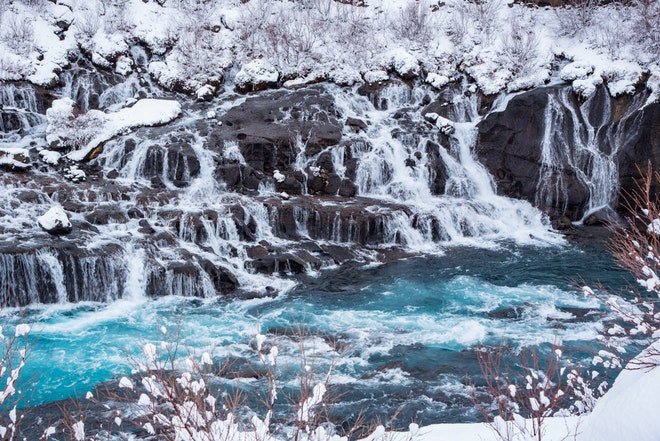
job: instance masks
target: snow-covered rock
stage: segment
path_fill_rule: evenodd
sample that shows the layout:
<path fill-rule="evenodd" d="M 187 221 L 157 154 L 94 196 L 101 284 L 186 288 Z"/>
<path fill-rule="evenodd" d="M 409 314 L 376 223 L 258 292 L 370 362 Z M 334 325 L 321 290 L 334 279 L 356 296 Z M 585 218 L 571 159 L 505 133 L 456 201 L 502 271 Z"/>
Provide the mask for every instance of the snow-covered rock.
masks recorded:
<path fill-rule="evenodd" d="M 196 96 L 198 101 L 207 101 L 212 99 L 214 94 L 215 94 L 215 87 L 212 86 L 207 84 L 199 88 L 196 92 Z"/>
<path fill-rule="evenodd" d="M 32 166 L 29 157 L 29 153 L 26 149 L 20 148 L 2 148 L 0 151 L 0 167 L 13 171 L 23 171 L 28 169 Z"/>
<path fill-rule="evenodd" d="M 439 89 L 443 87 L 450 82 L 450 78 L 446 75 L 442 75 L 434 72 L 430 72 L 426 77 L 425 82 L 429 84 L 435 88 Z"/>
<path fill-rule="evenodd" d="M 560 74 L 561 79 L 565 81 L 584 80 L 590 75 L 594 73 L 594 67 L 591 63 L 577 62 L 571 62 L 565 66 L 561 69 Z"/>
<path fill-rule="evenodd" d="M 440 130 L 444 134 L 449 136 L 454 133 L 455 129 L 454 122 L 437 114 L 438 113 L 430 112 L 424 115 L 425 119 L 430 122 L 434 123 Z"/>
<path fill-rule="evenodd" d="M 328 76 L 329 80 L 338 85 L 343 86 L 351 86 L 362 81 L 361 73 L 355 69 L 348 66 L 344 66 L 344 67 L 333 69 L 329 72 Z"/>
<path fill-rule="evenodd" d="M 55 235 L 61 235 L 70 233 L 72 230 L 72 225 L 65 211 L 59 206 L 54 206 L 41 216 L 37 218 L 37 220 L 41 228 L 50 234 Z"/>
<path fill-rule="evenodd" d="M 604 68 L 602 73 L 611 96 L 616 97 L 626 94 L 634 94 L 636 85 L 641 81 L 643 74 L 643 70 L 637 63 L 620 61 L 615 61 Z"/>
<path fill-rule="evenodd" d="M 58 152 L 44 149 L 44 150 L 39 151 L 39 154 L 42 160 L 43 161 L 48 164 L 53 165 L 57 165 L 59 162 L 61 158 L 61 154 Z"/>
<path fill-rule="evenodd" d="M 420 64 L 417 58 L 410 53 L 402 49 L 395 49 L 390 52 L 389 55 L 391 62 L 391 66 L 396 72 L 400 76 L 405 79 L 411 79 L 417 77 L 420 72 Z"/>
<path fill-rule="evenodd" d="M 77 161 L 84 159 L 91 151 L 102 143 L 121 133 L 123 133 L 133 128 L 165 124 L 177 118 L 182 112 L 180 103 L 172 100 L 148 99 L 143 99 L 138 101 L 131 107 L 124 108 L 114 113 L 104 114 L 104 119 L 96 131 L 94 137 L 78 150 L 72 152 L 67 155 L 70 159 Z"/>
<path fill-rule="evenodd" d="M 72 165 L 71 167 L 65 170 L 65 178 L 74 182 L 78 182 L 86 180 L 86 174 L 83 170 L 79 169 L 76 165 Z"/>
<path fill-rule="evenodd" d="M 235 85 L 237 90 L 241 92 L 259 91 L 276 85 L 279 78 L 279 73 L 273 65 L 262 59 L 257 59 L 245 64 L 235 76 Z"/>
<path fill-rule="evenodd" d="M 370 84 L 378 83 L 386 81 L 390 78 L 388 74 L 385 70 L 371 70 L 364 73 L 364 81 Z"/>

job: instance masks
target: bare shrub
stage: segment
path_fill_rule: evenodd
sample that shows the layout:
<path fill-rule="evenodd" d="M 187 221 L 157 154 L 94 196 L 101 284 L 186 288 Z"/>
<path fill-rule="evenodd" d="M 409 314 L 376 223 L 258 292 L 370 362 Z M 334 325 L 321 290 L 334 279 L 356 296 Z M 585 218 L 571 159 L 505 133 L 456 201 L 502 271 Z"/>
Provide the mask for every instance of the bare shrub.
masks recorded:
<path fill-rule="evenodd" d="M 544 359 L 536 348 L 525 348 L 519 352 L 515 352 L 503 344 L 493 349 L 481 349 L 477 355 L 480 368 L 484 377 L 487 393 L 492 401 L 483 404 L 473 391 L 473 400 L 479 411 L 499 439 L 506 441 L 521 437 L 542 440 L 544 432 L 543 427 L 545 420 L 553 415 L 568 412 L 580 413 L 592 407 L 595 401 L 590 383 L 581 376 L 576 368 L 570 368 L 564 358 L 560 343 L 556 342 L 551 345 L 548 355 Z"/>
<path fill-rule="evenodd" d="M 559 25 L 558 33 L 561 35 L 573 36 L 584 35 L 593 23 L 600 0 L 568 0 L 563 2 L 563 6 L 555 8 L 555 12 L 558 19 Z"/>
<path fill-rule="evenodd" d="M 593 289 L 587 286 L 581 287 L 584 292 L 599 299 L 614 312 L 618 320 L 610 324 L 602 339 L 612 348 L 612 352 L 600 354 L 596 361 L 606 367 L 620 367 L 625 362 L 626 346 L 633 339 L 645 346 L 650 342 L 652 337 L 660 328 L 660 279 L 658 275 L 660 271 L 660 204 L 655 195 L 660 176 L 653 173 L 649 164 L 643 175 L 638 187 L 633 193 L 626 196 L 624 204 L 629 214 L 626 220 L 627 226 L 613 229 L 613 233 L 608 246 L 619 267 L 629 272 L 644 290 L 632 289 L 623 295 L 612 294 L 603 289 Z M 644 357 L 635 363 L 644 364 Z"/>
<path fill-rule="evenodd" d="M 78 11 L 74 23 L 76 31 L 76 35 L 80 38 L 89 40 L 94 37 L 94 36 L 102 26 L 102 22 L 101 17 L 95 8 L 85 8 Z"/>
<path fill-rule="evenodd" d="M 104 5 L 106 18 L 104 26 L 107 33 L 115 32 L 118 30 L 125 32 L 129 32 L 132 27 L 128 14 L 127 6 L 130 0 L 115 0 Z"/>
<path fill-rule="evenodd" d="M 34 45 L 34 29 L 32 19 L 26 15 L 8 14 L 4 19 L 5 26 L 2 32 L 2 37 L 6 44 L 16 52 L 17 54 L 25 56 L 32 52 Z"/>
<path fill-rule="evenodd" d="M 622 20 L 608 20 L 600 23 L 595 28 L 594 35 L 598 45 L 608 52 L 611 57 L 616 58 L 621 53 L 621 49 L 629 42 L 629 28 L 621 25 Z"/>
<path fill-rule="evenodd" d="M 480 33 L 484 40 L 489 39 L 493 34 L 495 27 L 498 22 L 498 17 L 501 4 L 499 0 L 474 0 L 469 3 L 471 13 L 474 18 L 477 31 Z"/>
<path fill-rule="evenodd" d="M 348 53 L 352 53 L 356 54 L 356 59 L 351 61 L 356 62 L 359 60 L 369 59 L 371 54 L 376 50 L 377 43 L 374 40 L 375 28 L 376 24 L 366 16 L 365 8 L 356 6 L 352 4 L 337 3 L 335 11 L 334 20 L 337 30 L 337 37 L 343 46 L 347 48 Z"/>
<path fill-rule="evenodd" d="M 446 23 L 445 30 L 450 40 L 454 46 L 459 47 L 466 41 L 470 34 L 470 24 L 472 20 L 470 16 L 469 8 L 465 2 L 454 2 L 451 17 Z"/>
<path fill-rule="evenodd" d="M 254 370 L 259 373 L 257 382 L 237 380 L 234 385 L 222 379 L 230 375 L 231 365 L 219 363 L 208 353 L 197 354 L 181 349 L 179 327 L 173 333 L 164 327 L 160 329 L 165 340 L 159 344 L 145 343 L 141 355 L 133 360 L 137 374 L 119 379 L 118 384 L 120 392 L 107 397 L 111 403 L 122 402 L 129 405 L 123 412 L 120 406 L 110 412 L 115 417 L 109 426 L 121 429 L 124 417 L 142 429 L 146 435 L 160 439 L 201 439 L 209 441 L 224 441 L 232 439 L 260 440 L 273 439 L 311 440 L 348 439 L 337 437 L 327 415 L 329 380 L 334 364 L 326 369 L 318 364 L 317 344 L 321 339 L 304 326 L 297 326 L 287 338 L 298 342 L 297 353 L 288 343 L 281 346 L 289 349 L 280 353 L 279 338 L 275 335 L 257 334 L 251 344 L 257 360 Z M 80 410 L 65 418 L 64 429 L 73 439 L 98 439 L 93 428 L 88 431 Z M 281 376 L 284 370 L 292 371 L 298 382 L 298 388 L 292 388 Z M 247 388 L 263 392 L 262 407 L 246 394 Z M 298 365 L 280 365 L 281 356 L 297 357 Z M 98 404 L 106 407 L 106 402 L 90 396 Z M 287 411 L 281 411 L 284 399 L 288 404 Z"/>
<path fill-rule="evenodd" d="M 483 41 L 488 41 L 493 35 L 498 18 L 501 5 L 500 0 L 470 0 L 468 1 L 456 0 L 452 4 L 452 14 L 447 23 L 445 29 L 450 39 L 455 46 L 460 47 L 462 44 L 469 43 L 468 37 L 475 43 L 479 43 Z"/>
<path fill-rule="evenodd" d="M 304 4 L 282 5 L 276 10 L 272 0 L 253 0 L 245 5 L 240 23 L 239 36 L 246 46 L 247 51 L 251 58 L 264 57 L 276 65 L 282 70 L 295 69 L 301 66 L 317 59 L 318 55 L 315 50 L 322 40 L 322 36 L 327 26 L 315 18 L 315 9 L 307 8 Z"/>
<path fill-rule="evenodd" d="M 516 20 L 511 25 L 510 30 L 502 39 L 502 54 L 505 61 L 505 65 L 509 68 L 514 76 L 527 74 L 535 69 L 539 59 L 539 38 L 534 30 L 523 25 Z"/>
<path fill-rule="evenodd" d="M 421 44 L 423 44 L 431 38 L 430 19 L 430 8 L 424 2 L 412 1 L 408 1 L 401 9 L 395 18 L 392 23 L 392 28 L 397 37 Z"/>
<path fill-rule="evenodd" d="M 634 17 L 633 28 L 634 34 L 637 35 L 644 47 L 656 54 L 660 54 L 660 3 L 656 0 L 633 0 L 632 5 Z"/>

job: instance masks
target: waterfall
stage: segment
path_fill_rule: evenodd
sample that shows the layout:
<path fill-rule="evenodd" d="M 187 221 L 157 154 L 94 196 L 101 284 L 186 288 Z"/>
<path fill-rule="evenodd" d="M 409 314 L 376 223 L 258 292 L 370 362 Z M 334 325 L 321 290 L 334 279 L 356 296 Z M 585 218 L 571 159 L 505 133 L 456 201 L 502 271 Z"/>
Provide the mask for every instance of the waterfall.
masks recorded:
<path fill-rule="evenodd" d="M 67 302 L 67 296 L 64 273 L 62 263 L 55 254 L 49 250 L 45 249 L 39 251 L 37 255 L 40 261 L 44 263 L 47 267 L 54 285 L 57 299 L 57 303 L 63 304 Z"/>
<path fill-rule="evenodd" d="M 506 242 L 541 245 L 563 242 L 549 227 L 548 218 L 528 202 L 498 195 L 494 178 L 476 158 L 477 126 L 483 118 L 481 98 L 458 87 L 436 91 L 427 86 L 393 82 L 366 91 L 327 85 L 287 92 L 277 91 L 249 97 L 225 94 L 212 101 L 185 104 L 183 116 L 164 127 L 143 127 L 111 139 L 86 167 L 91 173 L 87 183 L 71 183 L 48 171 L 29 184 L 32 195 L 7 184 L 1 195 L 8 215 L 0 218 L 4 236 L 12 241 L 27 235 L 36 238 L 25 253 L 3 253 L 1 286 L 15 304 L 127 300 L 138 302 L 146 296 L 176 295 L 210 297 L 238 291 L 262 294 L 294 286 L 288 274 L 319 269 L 351 260 L 380 261 L 395 251 L 403 254 L 440 253 L 454 245 L 487 247 Z M 568 188 L 563 172 L 572 170 L 590 192 L 588 214 L 616 198 L 616 154 L 626 141 L 622 123 L 611 125 L 616 112 L 610 101 L 577 104 L 568 87 L 548 95 L 541 140 L 541 168 L 535 203 L 565 211 Z M 94 80 L 82 70 L 66 78 L 69 84 L 58 92 L 74 96 L 86 105 L 114 108 L 137 94 L 151 96 L 151 86 L 133 75 L 116 84 L 114 76 Z M 224 125 L 223 114 L 257 99 L 260 124 L 279 124 L 275 134 L 239 136 L 242 129 Z M 73 235 L 57 239 L 41 231 L 33 220 L 55 202 L 65 206 L 75 226 Z M 284 196 L 273 169 L 281 169 L 301 190 Z M 35 92 L 12 90 L 1 99 L 30 101 Z M 300 105 L 309 96 L 328 107 L 320 110 Z M 503 110 L 512 96 L 503 96 L 494 103 L 492 113 Z M 321 178 L 335 189 L 308 191 Z M 635 102 L 619 121 L 626 121 L 638 106 Z M 284 95 L 282 108 L 267 107 Z M 352 184 L 343 195 L 338 182 Z M 302 122 L 296 132 L 285 125 Z M 322 120 L 320 134 L 311 130 Z M 279 137 L 271 147 L 269 136 Z M 252 185 L 244 185 L 248 175 Z"/>
<path fill-rule="evenodd" d="M 424 90 L 405 91 L 407 86 L 386 87 L 381 99 L 376 99 L 377 107 L 368 98 L 345 94 L 336 99 L 344 115 L 370 121 L 365 138 L 358 135 L 351 147 L 351 156 L 359 161 L 355 180 L 360 196 L 401 203 L 410 208 L 410 213 L 383 217 L 385 231 L 397 231 L 395 235 L 387 235 L 392 244 L 403 243 L 414 249 L 429 250 L 429 244 L 469 243 L 482 246 L 492 240 L 511 239 L 522 242 L 556 242 L 560 239 L 549 233 L 547 221 L 540 212 L 526 202 L 511 199 L 497 195 L 492 177 L 475 158 L 474 150 L 477 138 L 476 125 L 479 121 L 476 98 L 458 93 L 453 97 L 447 114 L 466 119 L 452 122 L 453 133 L 443 142 L 439 127 L 423 133 L 411 133 L 406 127 L 401 108 L 382 105 L 383 101 L 404 105 L 410 118 L 421 122 L 424 117 L 419 110 Z M 429 159 L 431 154 L 439 158 L 446 173 L 445 191 L 441 194 L 434 194 L 431 185 L 432 177 L 437 171 Z M 335 163 L 343 155 L 333 152 Z"/>
<path fill-rule="evenodd" d="M 566 172 L 574 173 L 588 191 L 588 199 L 584 208 L 583 220 L 593 213 L 605 207 L 613 207 L 617 201 L 619 190 L 619 174 L 617 162 L 617 156 L 630 134 L 626 135 L 625 123 L 642 105 L 641 99 L 631 105 L 624 114 L 618 116 L 616 121 L 614 113 L 614 101 L 607 97 L 603 99 L 596 94 L 580 105 L 568 88 L 562 88 L 549 94 L 544 116 L 543 136 L 541 142 L 541 167 L 537 187 L 535 203 L 540 206 L 553 208 L 560 212 L 566 212 L 569 198 L 568 184 L 565 179 Z"/>

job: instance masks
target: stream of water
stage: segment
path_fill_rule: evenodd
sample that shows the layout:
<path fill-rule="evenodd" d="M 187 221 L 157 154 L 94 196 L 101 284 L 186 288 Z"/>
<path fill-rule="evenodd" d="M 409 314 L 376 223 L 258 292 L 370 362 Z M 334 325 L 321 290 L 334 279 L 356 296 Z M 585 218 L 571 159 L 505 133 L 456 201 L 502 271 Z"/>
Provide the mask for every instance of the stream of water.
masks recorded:
<path fill-rule="evenodd" d="M 450 422 L 479 420 L 465 381 L 478 382 L 481 375 L 474 350 L 481 344 L 495 346 L 505 339 L 515 346 L 542 345 L 559 339 L 569 353 L 592 346 L 601 329 L 602 305 L 573 288 L 574 279 L 597 280 L 616 290 L 629 281 L 599 245 L 541 248 L 506 244 L 495 249 L 451 248 L 444 255 L 408 259 L 388 264 L 367 266 L 349 265 L 306 278 L 299 286 L 274 298 L 249 300 L 193 299 L 174 296 L 152 299 L 137 295 L 110 303 L 84 303 L 37 307 L 26 310 L 24 320 L 33 324 L 29 360 L 22 377 L 31 392 L 29 406 L 72 397 L 82 397 L 100 383 L 130 373 L 136 366 L 127 360 L 139 356 L 143 343 L 169 341 L 179 325 L 181 353 L 209 351 L 219 365 L 224 360 L 260 366 L 253 343 L 257 333 L 266 333 L 270 342 L 278 345 L 283 386 L 295 384 L 300 358 L 298 327 L 311 337 L 305 347 L 320 377 L 333 366 L 331 384 L 339 398 L 334 410 L 338 418 L 350 418 L 362 410 L 372 417 L 388 418 L 400 408 L 399 421 Z M 160 330 L 164 325 L 170 332 L 166 337 Z"/>

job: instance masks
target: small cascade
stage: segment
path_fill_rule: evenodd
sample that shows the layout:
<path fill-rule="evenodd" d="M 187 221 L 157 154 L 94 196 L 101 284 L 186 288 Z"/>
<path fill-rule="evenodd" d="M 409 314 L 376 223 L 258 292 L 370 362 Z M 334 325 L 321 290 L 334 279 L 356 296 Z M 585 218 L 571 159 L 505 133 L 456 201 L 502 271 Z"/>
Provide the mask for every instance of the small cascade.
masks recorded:
<path fill-rule="evenodd" d="M 19 85 L 7 82 L 9 83 L 3 83 L 0 89 L 0 108 L 9 108 L 20 109 L 30 113 L 44 113 L 45 109 L 39 104 L 34 86 L 28 85 Z"/>
<path fill-rule="evenodd" d="M 62 304 L 68 302 L 65 281 L 64 270 L 62 264 L 57 255 L 55 255 L 51 250 L 43 249 L 37 253 L 37 258 L 49 268 L 49 272 L 54 286 L 57 299 L 57 303 Z"/>
<path fill-rule="evenodd" d="M 614 101 L 595 94 L 581 106 L 568 88 L 561 88 L 549 94 L 544 116 L 544 130 L 541 145 L 541 167 L 537 187 L 535 203 L 540 206 L 553 208 L 559 212 L 567 212 L 571 182 L 566 182 L 567 172 L 575 175 L 588 192 L 588 198 L 584 207 L 582 219 L 605 207 L 614 207 L 617 201 L 619 190 L 619 172 L 616 158 L 620 150 L 631 135 L 624 130 L 626 120 L 642 106 L 641 99 L 629 106 L 625 114 L 617 116 L 620 121 L 614 121 Z"/>
<path fill-rule="evenodd" d="M 135 244 L 129 244 L 126 248 L 127 271 L 126 280 L 122 297 L 125 300 L 135 302 L 145 298 L 148 279 L 146 275 L 147 271 L 145 264 L 145 253 L 143 249 L 135 249 Z"/>
<path fill-rule="evenodd" d="M 0 88 L 0 141 L 16 142 L 20 139 L 15 136 L 16 131 L 21 135 L 25 135 L 31 132 L 33 128 L 43 125 L 46 121 L 44 103 L 40 102 L 35 87 L 30 85 L 18 85 L 10 83 L 4 84 Z"/>

